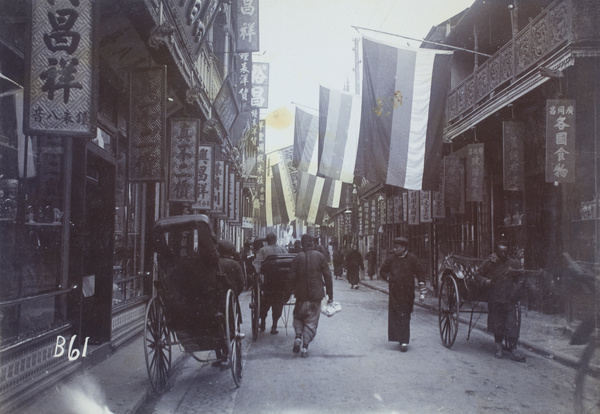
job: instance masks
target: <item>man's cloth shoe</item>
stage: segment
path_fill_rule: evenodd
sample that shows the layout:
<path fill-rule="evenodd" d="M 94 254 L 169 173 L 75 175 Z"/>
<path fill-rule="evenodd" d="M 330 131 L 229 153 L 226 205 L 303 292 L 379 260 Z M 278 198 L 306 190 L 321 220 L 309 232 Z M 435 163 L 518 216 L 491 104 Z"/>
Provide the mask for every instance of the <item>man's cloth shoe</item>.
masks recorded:
<path fill-rule="evenodd" d="M 501 343 L 496 343 L 496 345 L 495 358 L 502 359 L 503 357 L 503 347 Z"/>
<path fill-rule="evenodd" d="M 308 357 L 308 352 L 307 348 L 302 348 L 301 353 L 301 357 L 304 358 Z"/>
<path fill-rule="evenodd" d="M 511 351 L 511 355 L 512 359 L 513 360 L 517 362 L 525 362 L 526 360 L 525 356 L 520 352 L 516 349 L 513 348 Z"/>
<path fill-rule="evenodd" d="M 265 322 L 261 322 L 259 330 L 262 332 L 264 332 L 266 328 L 265 324 L 266 326 Z"/>
<path fill-rule="evenodd" d="M 279 331 L 274 327 L 273 327 L 270 332 L 270 334 L 274 335 L 279 333 Z"/>
<path fill-rule="evenodd" d="M 406 352 L 407 350 L 407 345 L 406 343 L 402 343 L 400 347 L 400 351 L 402 352 Z"/>
<path fill-rule="evenodd" d="M 302 343 L 302 339 L 300 338 L 296 338 L 294 342 L 293 349 L 293 353 L 299 353 Z"/>

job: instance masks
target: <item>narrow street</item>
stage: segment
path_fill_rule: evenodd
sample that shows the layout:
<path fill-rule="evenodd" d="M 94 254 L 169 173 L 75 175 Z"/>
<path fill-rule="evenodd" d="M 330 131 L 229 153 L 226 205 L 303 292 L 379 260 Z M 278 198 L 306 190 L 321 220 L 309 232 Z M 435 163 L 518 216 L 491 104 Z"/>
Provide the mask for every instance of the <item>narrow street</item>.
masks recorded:
<path fill-rule="evenodd" d="M 244 341 L 244 378 L 240 389 L 235 388 L 230 371 L 222 371 L 188 357 L 173 374 L 170 388 L 164 395 L 151 398 L 137 413 L 371 413 L 572 413 L 573 370 L 538 355 L 526 352 L 527 363 L 516 363 L 506 357 L 501 360 L 493 358 L 493 338 L 476 329 L 468 341 L 464 324 L 460 329 L 455 345 L 449 350 L 442 346 L 437 325 L 437 314 L 416 305 L 412 318 L 409 351 L 401 354 L 398 344 L 387 341 L 387 295 L 361 286 L 360 290 L 351 290 L 346 281 L 334 280 L 334 296 L 342 305 L 343 311 L 330 318 L 321 315 L 317 336 L 309 348 L 309 358 L 303 359 L 292 353 L 293 332 L 290 306 L 287 330 L 280 319 L 278 335 L 269 335 L 270 322 L 256 342 L 252 342 L 250 330 L 249 292 L 240 296 L 244 319 L 243 328 L 247 335 Z"/>

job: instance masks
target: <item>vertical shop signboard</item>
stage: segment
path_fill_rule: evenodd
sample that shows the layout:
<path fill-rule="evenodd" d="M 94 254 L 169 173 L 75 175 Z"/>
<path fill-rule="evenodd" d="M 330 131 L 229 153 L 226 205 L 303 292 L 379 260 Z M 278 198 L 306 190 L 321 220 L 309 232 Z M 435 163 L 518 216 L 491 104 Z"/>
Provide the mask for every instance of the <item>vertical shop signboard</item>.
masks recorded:
<path fill-rule="evenodd" d="M 225 129 L 229 132 L 235 120 L 239 113 L 239 110 L 231 84 L 229 76 L 223 83 L 213 103 L 214 108 Z"/>
<path fill-rule="evenodd" d="M 460 161 L 459 157 L 452 155 L 444 157 L 444 176 L 443 187 L 444 199 L 448 206 L 453 209 L 458 210 L 460 202 L 459 194 L 460 192 Z"/>
<path fill-rule="evenodd" d="M 432 215 L 432 191 L 420 191 L 419 197 L 420 203 L 420 222 L 433 222 Z"/>
<path fill-rule="evenodd" d="M 133 70 L 130 77 L 130 119 L 129 154 L 129 181 L 162 181 L 164 173 L 164 157 L 166 146 L 165 139 L 166 131 L 166 82 L 167 72 L 165 66 L 155 66 Z"/>
<path fill-rule="evenodd" d="M 547 100 L 546 105 L 546 167 L 545 182 L 566 182 L 571 183 L 575 182 L 575 158 L 576 150 L 575 146 L 576 132 L 576 104 L 575 100 L 565 99 L 560 100 Z"/>
<path fill-rule="evenodd" d="M 419 215 L 420 211 L 419 198 L 419 191 L 413 190 L 407 190 L 407 200 L 408 206 L 407 204 L 408 224 L 411 225 L 419 225 Z"/>
<path fill-rule="evenodd" d="M 370 201 L 370 212 L 371 216 L 370 223 L 370 227 L 368 233 L 369 235 L 373 235 L 376 234 L 377 230 L 378 220 L 378 210 L 377 199 L 373 197 Z"/>
<path fill-rule="evenodd" d="M 505 121 L 503 124 L 503 178 L 504 190 L 511 191 L 522 191 L 524 184 L 524 143 L 525 127 L 524 123 L 519 122 Z"/>
<path fill-rule="evenodd" d="M 52 1 L 30 1 L 30 24 L 29 29 L 30 39 L 27 50 L 25 83 L 24 132 L 29 135 L 44 135 L 55 134 L 63 136 L 76 136 L 82 138 L 92 138 L 96 136 L 97 92 L 97 65 L 96 2 L 89 0 L 56 0 Z"/>
<path fill-rule="evenodd" d="M 229 222 L 235 222 L 235 213 L 236 195 L 235 176 L 235 172 L 230 169 L 229 173 L 228 182 L 228 213 L 227 217 Z"/>
<path fill-rule="evenodd" d="M 388 219 L 387 212 L 387 201 L 385 197 L 384 196 L 380 196 L 379 203 L 379 209 L 380 225 L 386 224 Z"/>
<path fill-rule="evenodd" d="M 394 218 L 394 197 L 392 196 L 388 196 L 385 201 L 387 205 L 386 209 L 387 215 L 387 220 L 386 220 L 388 224 L 393 224 L 395 223 Z"/>
<path fill-rule="evenodd" d="M 198 144 L 197 170 L 196 187 L 196 200 L 193 206 L 194 209 L 207 211 L 211 211 L 214 207 L 214 177 L 215 147 L 213 143 Z"/>
<path fill-rule="evenodd" d="M 237 73 L 238 79 L 236 92 L 241 109 L 242 112 L 250 110 L 250 101 L 252 82 L 252 54 L 249 52 L 238 53 L 238 68 Z"/>
<path fill-rule="evenodd" d="M 442 191 L 432 191 L 432 218 L 445 218 L 445 210 L 444 195 Z"/>
<path fill-rule="evenodd" d="M 169 189 L 168 198 L 168 202 L 186 202 L 193 203 L 195 200 L 195 190 L 197 147 L 200 130 L 200 119 L 172 119 L 170 122 L 170 158 L 168 176 Z"/>
<path fill-rule="evenodd" d="M 239 0 L 235 3 L 237 4 L 236 13 L 236 21 L 237 23 L 235 29 L 236 43 L 236 52 L 259 52 L 259 0 Z"/>
<path fill-rule="evenodd" d="M 409 209 L 408 202 L 408 196 L 407 191 L 404 191 L 401 196 L 400 203 L 402 214 L 402 222 L 406 223 L 409 220 L 408 215 L 408 207 Z"/>
<path fill-rule="evenodd" d="M 225 168 L 225 161 L 221 160 L 215 160 L 215 164 L 213 178 L 214 187 L 213 204 L 213 211 L 215 215 L 220 216 L 224 215 L 225 209 L 224 210 L 225 188 L 224 172 Z"/>
<path fill-rule="evenodd" d="M 477 143 L 467 145 L 466 172 L 466 201 L 471 202 L 483 202 L 483 189 L 484 167 L 484 143 Z"/>
<path fill-rule="evenodd" d="M 233 224 L 242 226 L 241 202 L 242 198 L 242 191 L 241 178 L 236 176 L 235 185 L 235 196 L 236 200 L 234 204 L 235 213 L 234 214 L 235 218 L 235 222 Z"/>
<path fill-rule="evenodd" d="M 253 62 L 252 69 L 252 84 L 250 100 L 251 106 L 255 108 L 268 108 L 269 67 L 269 63 L 257 62 Z"/>

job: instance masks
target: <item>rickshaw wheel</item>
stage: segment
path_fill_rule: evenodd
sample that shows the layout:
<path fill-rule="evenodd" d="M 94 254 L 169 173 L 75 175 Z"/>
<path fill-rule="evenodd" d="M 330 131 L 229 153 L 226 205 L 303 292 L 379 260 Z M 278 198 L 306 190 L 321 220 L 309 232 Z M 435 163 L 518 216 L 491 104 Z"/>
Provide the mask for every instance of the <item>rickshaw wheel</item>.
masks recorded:
<path fill-rule="evenodd" d="M 229 363 L 231 370 L 233 379 L 236 387 L 240 386 L 242 379 L 242 350 L 241 341 L 244 335 L 241 333 L 240 326 L 240 320 L 239 307 L 234 294 L 233 290 L 228 290 L 226 301 L 226 325 L 228 352 Z"/>
<path fill-rule="evenodd" d="M 163 302 L 158 298 L 152 298 L 147 306 L 145 318 L 144 341 L 145 360 L 149 379 L 154 390 L 160 394 L 166 389 L 170 372 L 172 352 L 171 351 L 171 337 L 170 332 L 167 326 Z"/>
<path fill-rule="evenodd" d="M 257 341 L 259 331 L 260 307 L 261 306 L 259 280 L 258 275 L 255 275 L 253 284 L 252 289 L 252 297 L 250 306 L 251 308 L 252 337 L 253 341 Z"/>
<path fill-rule="evenodd" d="M 439 327 L 441 339 L 445 347 L 451 348 L 455 341 L 457 335 L 459 322 L 459 307 L 460 301 L 458 287 L 455 278 L 448 274 L 443 277 L 440 291 L 439 302 Z"/>

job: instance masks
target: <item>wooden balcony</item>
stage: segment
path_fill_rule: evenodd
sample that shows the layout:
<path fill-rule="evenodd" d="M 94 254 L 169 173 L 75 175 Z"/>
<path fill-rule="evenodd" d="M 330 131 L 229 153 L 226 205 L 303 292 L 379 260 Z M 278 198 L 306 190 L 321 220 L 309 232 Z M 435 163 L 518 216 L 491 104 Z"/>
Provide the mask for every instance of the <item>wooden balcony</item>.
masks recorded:
<path fill-rule="evenodd" d="M 447 104 L 447 123 L 444 134 L 445 140 L 451 140 L 498 110 L 549 79 L 540 73 L 540 68 L 562 70 L 574 64 L 575 56 L 600 56 L 600 9 L 594 0 L 557 0 L 533 20 L 495 54 L 482 64 L 469 76 L 449 92 Z"/>

